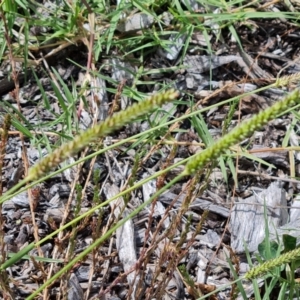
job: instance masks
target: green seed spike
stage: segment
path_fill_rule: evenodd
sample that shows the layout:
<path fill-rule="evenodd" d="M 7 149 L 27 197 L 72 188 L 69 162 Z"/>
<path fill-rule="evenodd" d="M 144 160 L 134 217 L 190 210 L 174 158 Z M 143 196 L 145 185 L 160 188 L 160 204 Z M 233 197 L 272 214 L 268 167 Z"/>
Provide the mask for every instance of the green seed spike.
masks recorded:
<path fill-rule="evenodd" d="M 184 175 L 192 174 L 206 165 L 206 164 L 215 160 L 227 150 L 232 146 L 243 140 L 243 139 L 251 134 L 256 130 L 267 123 L 269 121 L 273 119 L 289 107 L 294 105 L 300 102 L 300 91 L 297 89 L 288 95 L 282 100 L 276 103 L 270 107 L 254 116 L 249 120 L 243 122 L 226 135 L 217 141 L 209 147 L 197 155 L 187 163 L 186 167 L 184 171 Z"/>
<path fill-rule="evenodd" d="M 113 131 L 133 121 L 138 117 L 147 113 L 155 108 L 173 100 L 179 95 L 174 89 L 151 96 L 145 100 L 135 104 L 123 111 L 116 113 L 111 117 L 91 128 L 79 134 L 70 142 L 63 145 L 47 156 L 30 169 L 26 180 L 31 181 L 36 180 L 55 167 L 60 163 L 69 157 L 77 153 L 86 146 L 100 137 L 104 137 Z"/>
<path fill-rule="evenodd" d="M 246 273 L 245 276 L 246 279 L 254 279 L 263 274 L 265 274 L 272 270 L 274 268 L 282 265 L 296 260 L 300 258 L 300 248 L 297 248 L 293 250 L 285 253 L 276 258 L 267 261 L 258 266 L 253 268 Z"/>

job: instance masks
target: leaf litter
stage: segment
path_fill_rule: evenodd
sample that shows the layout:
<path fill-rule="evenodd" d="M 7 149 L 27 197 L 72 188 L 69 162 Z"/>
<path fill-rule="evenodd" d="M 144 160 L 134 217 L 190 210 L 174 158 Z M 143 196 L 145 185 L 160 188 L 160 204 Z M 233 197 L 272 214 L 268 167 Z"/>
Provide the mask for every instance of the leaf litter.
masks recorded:
<path fill-rule="evenodd" d="M 29 50 L 40 66 L 26 69 L 25 64 L 18 63 L 20 88 L 19 93 L 22 118 L 18 118 L 14 87 L 7 59 L 2 59 L 0 89 L 2 98 L 1 115 L 8 113 L 14 118 L 3 160 L 2 177 L 4 192 L 21 179 L 25 172 L 19 131 L 23 132 L 29 164 L 32 165 L 60 143 L 68 141 L 81 129 L 85 129 L 147 95 L 158 91 L 166 85 L 181 91 L 181 100 L 112 134 L 105 141 L 100 140 L 81 153 L 83 157 L 142 132 L 136 139 L 111 149 L 42 182 L 34 190 L 35 219 L 39 238 L 44 237 L 69 221 L 136 182 L 187 158 L 205 148 L 208 140 L 201 138 L 189 119 L 149 133 L 146 130 L 195 110 L 204 110 L 201 114 L 206 129 L 202 131 L 214 141 L 223 135 L 225 119 L 229 122 L 227 130 L 268 106 L 296 87 L 295 81 L 283 87 L 263 88 L 276 82 L 278 76 L 290 75 L 299 73 L 298 47 L 299 29 L 297 24 L 286 18 L 246 18 L 235 23 L 235 33 L 215 20 L 223 14 L 215 6 L 212 12 L 216 19 L 204 17 L 204 23 L 197 27 L 200 17 L 195 24 L 193 30 L 185 32 L 174 23 L 174 15 L 166 14 L 168 8 L 165 3 L 155 16 L 145 13 L 146 7 L 138 6 L 115 24 L 114 38 L 106 55 L 102 54 L 86 69 L 89 52 L 84 39 L 92 36 L 91 21 L 83 27 L 89 33 L 72 43 L 56 45 L 57 37 L 52 39 L 53 45 L 40 51 Z M 118 229 L 113 236 L 87 256 L 68 273 L 48 289 L 48 298 L 90 299 L 195 299 L 231 281 L 232 277 L 227 259 L 233 253 L 240 256 L 240 276 L 250 268 L 244 256 L 244 241 L 254 253 L 265 234 L 264 206 L 265 202 L 272 236 L 289 232 L 299 240 L 297 202 L 299 167 L 297 150 L 290 150 L 283 145 L 298 146 L 298 124 L 292 120 L 298 117 L 290 113 L 275 120 L 231 150 L 221 163 L 204 170 L 195 183 L 191 178 L 186 178 L 168 190 L 131 220 Z M 141 188 L 121 197 L 95 212 L 41 247 L 39 253 L 35 250 L 27 257 L 9 268 L 9 284 L 2 297 L 9 295 L 15 299 L 24 299 L 35 291 L 44 279 L 44 272 L 50 276 L 62 267 L 62 262 L 83 251 L 98 237 L 104 235 L 111 226 L 153 195 L 155 191 L 181 171 L 180 165 L 168 173 L 144 183 Z M 34 240 L 28 193 L 22 193 L 2 204 L 3 252 L 10 256 Z M 208 8 L 194 1 L 181 1 L 186 13 L 181 18 L 195 21 L 195 15 L 205 13 Z M 295 11 L 296 2 L 271 4 L 261 1 L 255 9 L 270 11 Z M 109 32 L 109 24 L 104 21 L 95 34 L 95 41 Z M 226 299 L 231 295 L 229 287 L 210 299 Z M 222 101 L 236 97 L 239 101 L 234 112 L 230 112 L 231 100 L 219 106 Z M 54 33 L 47 27 L 31 26 L 31 32 Z M 165 32 L 162 45 L 155 43 L 155 34 L 160 31 Z M 50 260 L 42 266 L 34 258 L 41 254 Z M 130 40 L 142 35 L 146 36 L 144 40 L 133 45 Z M 124 40 L 127 49 L 118 47 L 116 40 Z M 253 294 L 253 288 L 244 283 L 249 297 Z M 73 162 L 79 157 L 71 158 L 60 167 Z M 52 9 L 56 9 L 52 2 L 44 1 Z M 262 89 L 259 93 L 251 94 L 255 89 Z M 207 210 L 207 219 L 202 215 Z M 286 135 L 292 125 L 291 134 Z"/>

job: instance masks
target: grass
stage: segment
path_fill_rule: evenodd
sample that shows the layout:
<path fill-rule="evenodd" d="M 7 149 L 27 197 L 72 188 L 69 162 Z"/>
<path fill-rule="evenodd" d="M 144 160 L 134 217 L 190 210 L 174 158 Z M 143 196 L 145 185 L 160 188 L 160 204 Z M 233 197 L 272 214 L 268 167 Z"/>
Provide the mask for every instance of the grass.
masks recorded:
<path fill-rule="evenodd" d="M 0 49 L 1 62 L 10 60 L 10 73 L 17 87 L 12 95 L 17 107 L 7 101 L 0 104 L 12 118 L 6 117 L 1 133 L 1 154 L 0 169 L 3 168 L 5 147 L 9 141 L 11 122 L 23 145 L 24 179 L 3 194 L 0 200 L 1 205 L 10 198 L 23 191 L 28 191 L 34 236 L 33 241 L 14 255 L 6 250 L 3 232 L 0 236 L 0 246 L 2 258 L 0 281 L 3 298 L 12 297 L 13 293 L 9 283 L 12 279 L 7 276 L 6 268 L 19 264 L 21 259 L 28 259 L 28 252 L 36 248 L 40 256 L 30 259 L 42 261 L 34 265 L 46 276 L 39 281 L 38 288 L 28 294 L 27 299 L 34 299 L 39 293 L 47 300 L 53 283 L 60 284 L 61 291 L 68 290 L 67 284 L 71 269 L 89 259 L 93 260 L 93 266 L 101 268 L 98 255 L 104 255 L 103 248 L 127 221 L 132 220 L 146 207 L 150 212 L 147 219 L 149 225 L 144 234 L 145 243 L 134 268 L 118 276 L 99 292 L 99 297 L 112 290 L 132 272 L 143 283 L 146 270 L 154 255 L 156 260 L 145 297 L 161 299 L 174 273 L 182 277 L 186 288 L 195 299 L 208 297 L 201 288 L 193 284 L 193 278 L 181 261 L 189 257 L 189 248 L 193 246 L 198 235 L 208 215 L 205 211 L 195 228 L 188 210 L 196 195 L 200 195 L 209 185 L 209 174 L 215 166 L 221 169 L 224 179 L 228 181 L 228 167 L 237 187 L 238 183 L 235 160 L 239 156 L 245 156 L 254 161 L 255 157 L 240 147 L 236 150 L 235 145 L 273 118 L 289 112 L 298 120 L 297 92 L 288 97 L 295 99 L 295 103 L 275 106 L 239 129 L 229 129 L 240 99 L 245 96 L 265 91 L 273 87 L 286 86 L 299 80 L 299 76 L 282 76 L 255 90 L 202 108 L 188 91 L 183 91 L 178 99 L 174 100 L 175 94 L 166 94 L 166 100 L 172 100 L 172 108 L 156 107 L 151 99 L 146 110 L 142 110 L 149 92 L 161 95 L 175 85 L 171 77 L 183 68 L 182 60 L 192 47 L 190 43 L 194 34 L 202 33 L 207 44 L 200 49 L 207 55 L 214 55 L 216 50 L 211 37 L 222 44 L 229 34 L 235 40 L 242 51 L 243 45 L 238 29 L 241 23 L 251 28 L 253 21 L 263 18 L 286 18 L 297 27 L 298 13 L 267 11 L 269 7 L 258 2 L 228 1 L 202 1 L 203 9 L 197 12 L 192 10 L 188 1 L 150 1 L 119 1 L 117 5 L 106 1 L 91 2 L 81 1 L 65 2 L 61 5 L 52 4 L 48 7 L 33 1 L 14 1 L 3 1 L 0 5 L 1 22 Z M 75 174 L 62 222 L 42 239 L 38 233 L 35 186 L 51 183 L 51 177 L 67 170 L 73 170 Z M 99 174 L 92 171 L 96 157 L 104 157 L 116 149 L 124 153 L 132 149 L 136 151 L 132 172 L 123 179 L 120 193 L 104 201 L 98 197 L 102 190 Z M 39 124 L 30 123 L 23 114 L 18 79 L 18 62 L 26 70 L 35 69 L 35 78 L 41 97 L 35 104 L 41 110 L 46 109 L 51 120 L 44 121 L 41 113 Z M 48 60 L 61 58 L 71 49 L 76 47 L 84 55 L 86 66 L 79 60 L 69 59 L 69 64 L 78 67 L 85 77 L 80 86 L 73 80 L 66 81 L 56 68 L 48 65 Z M 176 134 L 189 132 L 180 125 L 186 121 L 190 122 L 201 140 L 200 147 L 207 148 L 200 153 L 184 159 L 178 163 L 174 163 L 178 147 L 182 147 L 175 138 Z M 167 208 L 158 221 L 155 216 L 156 198 L 175 183 L 184 181 L 186 186 L 181 190 L 187 195 L 174 216 L 169 218 L 175 202 Z M 170 48 L 174 43 L 169 41 L 169 37 L 186 37 L 175 65 L 155 67 L 148 63 L 156 49 L 171 53 Z M 103 139 L 113 131 L 131 121 L 148 122 L 149 129 L 106 146 Z M 210 133 L 205 117 L 207 112 L 225 105 L 231 105 L 218 142 Z M 132 193 L 138 191 L 145 183 L 156 182 L 156 189 L 150 198 L 131 211 L 127 211 Z M 151 17 L 152 22 L 149 26 L 129 32 L 122 32 L 118 26 L 137 12 Z M 112 57 L 129 62 L 133 68 L 123 67 L 130 76 L 126 85 L 113 78 L 106 73 L 113 67 Z M 160 170 L 140 181 L 139 176 L 149 158 L 156 155 L 165 155 L 164 162 Z M 91 228 L 92 242 L 78 254 L 75 246 L 81 230 L 90 225 L 93 218 L 97 219 Z M 29 162 L 25 151 L 27 143 L 40 150 L 47 149 L 49 156 L 34 166 Z M 103 92 L 107 92 L 114 105 L 108 109 L 108 118 L 97 125 L 99 113 L 97 106 Z M 281 282 L 279 278 L 270 283 L 264 276 L 266 295 L 261 297 L 255 277 L 259 276 L 259 272 L 251 275 L 256 299 L 266 299 Z M 119 217 L 106 220 L 105 210 L 116 198 L 125 200 Z M 83 110 L 87 110 L 92 117 L 91 130 L 80 134 L 78 117 Z M 81 213 L 80 208 L 86 196 L 90 181 L 94 181 L 93 204 L 88 211 Z M 55 237 L 56 241 L 51 259 L 43 263 L 41 246 Z M 294 279 L 293 255 L 289 262 L 289 277 L 281 287 L 280 294 L 284 297 Z M 51 84 L 51 90 L 46 91 L 40 79 L 36 65 L 43 69 Z M 246 297 L 237 271 L 232 286 Z M 86 181 L 82 180 L 82 169 L 84 161 L 92 161 Z M 178 176 L 171 180 L 167 176 L 168 172 L 181 165 L 185 166 Z M 133 285 L 127 298 L 133 293 L 136 299 L 145 292 Z M 126 111 L 122 103 L 129 99 L 131 110 Z M 62 256 L 66 264 L 54 270 Z M 263 273 L 272 274 L 269 268 L 263 267 Z M 187 223 L 179 234 L 183 218 Z M 62 250 L 60 242 L 65 241 L 67 245 Z M 169 12 L 169 18 L 163 17 L 162 12 Z M 169 227 L 164 227 L 164 220 L 169 220 Z M 33 34 L 31 30 L 36 25 L 37 34 Z M 217 90 L 216 94 L 225 91 L 225 87 Z M 59 112 L 52 109 L 53 104 L 57 105 Z M 73 213 L 72 221 L 68 219 L 69 213 Z M 213 80 L 214 72 L 210 70 L 209 74 Z M 158 256 L 154 249 L 161 249 Z M 87 288 L 86 297 L 92 292 Z M 287 149 L 287 137 L 283 146 Z M 155 224 L 156 228 L 152 230 L 150 224 Z M 105 87 L 98 83 L 106 81 Z M 153 76 L 164 74 L 157 79 Z M 4 227 L 3 217 L 0 223 Z"/>

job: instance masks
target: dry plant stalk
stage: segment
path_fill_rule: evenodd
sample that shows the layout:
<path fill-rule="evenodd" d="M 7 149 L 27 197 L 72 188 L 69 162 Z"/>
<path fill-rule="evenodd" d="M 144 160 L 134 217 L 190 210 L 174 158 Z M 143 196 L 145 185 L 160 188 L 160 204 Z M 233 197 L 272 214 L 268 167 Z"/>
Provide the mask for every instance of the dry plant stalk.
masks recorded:
<path fill-rule="evenodd" d="M 5 154 L 6 150 L 6 146 L 8 138 L 8 133 L 11 123 L 11 119 L 10 115 L 6 115 L 4 118 L 3 126 L 0 130 L 0 134 L 1 138 L 0 143 L 0 195 L 2 195 L 2 175 L 3 161 Z M 0 271 L 0 288 L 3 292 L 3 296 L 9 298 L 13 296 L 13 294 L 9 286 L 9 279 L 8 275 L 6 271 L 2 271 L 1 273 Z M 6 254 L 4 238 L 4 230 L 3 232 L 4 225 L 4 221 L 1 211 L 2 213 L 2 204 L 0 204 L 0 231 L 1 263 L 3 263 L 6 259 Z"/>
<path fill-rule="evenodd" d="M 230 256 L 231 261 L 233 266 L 234 266 L 236 274 L 239 275 L 240 273 L 240 260 L 239 256 L 235 253 L 231 247 L 227 246 L 225 247 L 229 250 Z M 237 299 L 239 292 L 238 287 L 236 283 L 234 283 L 233 285 L 232 283 L 230 294 L 230 299 L 234 300 Z"/>
<path fill-rule="evenodd" d="M 1 196 L 3 192 L 2 179 L 2 175 L 3 161 L 5 154 L 6 150 L 6 146 L 8 138 L 8 135 L 9 129 L 11 125 L 11 117 L 8 113 L 4 118 L 3 126 L 0 130 L 0 138 L 1 136 L 0 145 L 0 196 Z"/>

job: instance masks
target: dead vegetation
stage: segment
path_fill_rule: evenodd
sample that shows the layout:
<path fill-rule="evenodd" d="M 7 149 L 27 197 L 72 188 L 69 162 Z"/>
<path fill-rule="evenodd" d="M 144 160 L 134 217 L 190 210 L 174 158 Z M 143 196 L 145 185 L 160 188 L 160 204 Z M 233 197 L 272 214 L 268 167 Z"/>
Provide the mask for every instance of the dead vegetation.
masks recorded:
<path fill-rule="evenodd" d="M 297 2 L 261 1 L 254 3 L 221 3 L 219 8 L 209 1 L 201 4 L 195 1 L 152 1 L 148 5 L 138 2 L 112 1 L 72 3 L 62 2 L 60 6 L 51 1 L 41 3 L 21 1 L 30 8 L 2 6 L 0 10 L 3 26 L 3 44 L 0 88 L 2 125 L 0 150 L 1 194 L 18 184 L 38 160 L 74 138 L 81 131 L 109 118 L 150 94 L 173 87 L 180 92 L 180 99 L 167 104 L 135 122 L 91 143 L 77 155 L 70 157 L 54 172 L 29 185 L 26 190 L 2 203 L 0 242 L 2 262 L 0 278 L 2 299 L 145 299 L 199 299 L 225 285 L 224 289 L 208 299 L 248 299 L 256 293 L 268 293 L 270 299 L 277 299 L 279 282 L 272 293 L 264 280 L 231 284 L 236 278 L 245 274 L 250 268 L 247 252 L 256 252 L 265 238 L 282 240 L 286 233 L 299 239 L 298 207 L 299 177 L 298 109 L 289 110 L 229 150 L 216 161 L 201 169 L 193 176 L 185 176 L 175 185 L 167 186 L 180 173 L 191 156 L 212 145 L 242 121 L 272 105 L 298 86 L 299 74 L 299 27 L 297 17 Z M 33 242 L 38 246 L 17 258 L 18 253 Z M 150 201 L 154 193 L 164 189 L 164 193 Z M 9 268 L 5 265 L 10 258 L 17 259 Z M 127 218 L 119 228 L 113 226 Z M 297 271 L 290 281 L 296 283 Z M 23 27 L 26 17 L 30 21 Z M 69 265 L 70 271 L 62 271 Z M 33 294 L 40 288 L 39 295 Z"/>

